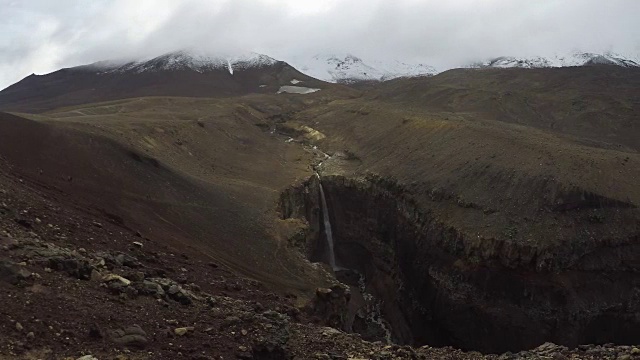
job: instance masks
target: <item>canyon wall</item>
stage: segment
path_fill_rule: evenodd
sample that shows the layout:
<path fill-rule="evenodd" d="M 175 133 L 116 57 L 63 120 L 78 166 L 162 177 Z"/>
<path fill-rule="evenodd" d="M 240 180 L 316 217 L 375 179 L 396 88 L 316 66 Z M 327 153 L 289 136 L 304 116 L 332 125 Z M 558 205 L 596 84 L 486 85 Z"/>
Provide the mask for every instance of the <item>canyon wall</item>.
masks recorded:
<path fill-rule="evenodd" d="M 640 277 L 629 266 L 628 257 L 637 257 L 640 252 L 635 239 L 616 242 L 621 245 L 590 252 L 563 268 L 566 261 L 551 261 L 554 266 L 547 268 L 537 266 L 539 258 L 552 258 L 559 255 L 541 253 L 534 244 L 528 247 L 508 241 L 491 239 L 475 239 L 469 234 L 448 225 L 431 211 L 418 206 L 401 186 L 394 181 L 376 176 L 354 179 L 341 176 L 326 176 L 322 178 L 333 227 L 337 266 L 356 270 L 367 277 L 367 290 L 383 302 L 382 313 L 391 327 L 394 341 L 399 343 L 438 346 L 451 345 L 464 349 L 485 352 L 499 352 L 529 349 L 548 341 L 569 346 L 588 343 L 637 343 L 640 332 Z M 288 189 L 281 196 L 282 217 L 299 217 L 307 220 L 308 225 L 301 248 L 312 261 L 327 261 L 316 177 L 305 183 Z M 491 257 L 500 253 L 501 259 Z"/>

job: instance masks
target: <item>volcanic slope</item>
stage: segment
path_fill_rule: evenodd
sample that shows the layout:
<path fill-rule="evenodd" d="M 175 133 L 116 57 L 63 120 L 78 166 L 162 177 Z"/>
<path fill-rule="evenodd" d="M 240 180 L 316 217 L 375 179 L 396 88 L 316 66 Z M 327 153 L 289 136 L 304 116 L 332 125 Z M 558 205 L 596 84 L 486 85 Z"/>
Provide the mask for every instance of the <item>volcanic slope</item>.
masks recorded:
<path fill-rule="evenodd" d="M 530 126 L 550 132 L 572 135 L 580 139 L 590 146 L 610 146 L 620 150 L 627 148 L 635 151 L 639 150 L 640 129 L 638 125 L 640 102 L 640 68 L 629 68 L 601 65 L 601 66 L 538 69 L 456 69 L 442 73 L 435 77 L 394 80 L 382 84 L 380 92 L 374 98 L 412 108 L 427 109 L 432 112 L 451 113 L 473 113 L 476 118 L 501 121 Z"/>
<path fill-rule="evenodd" d="M 0 154 L 12 165 L 11 170 L 25 181 L 52 191 L 60 196 L 76 199 L 95 212 L 111 217 L 125 228 L 154 241 L 205 255 L 217 263 L 280 288 L 301 291 L 314 287 L 305 278 L 304 263 L 297 254 L 289 256 L 286 247 L 279 244 L 272 214 L 280 190 L 300 177 L 310 176 L 308 158 L 312 155 L 297 147 L 273 139 L 274 135 L 259 127 L 260 119 L 252 114 L 255 110 L 230 102 L 202 99 L 143 98 L 115 102 L 49 114 L 44 121 L 32 121 L 6 114 L 0 122 Z M 291 267 L 303 270 L 295 273 L 289 271 Z"/>
<path fill-rule="evenodd" d="M 67 108 L 42 115 L 26 115 L 36 120 L 0 112 L 0 288 L 8 300 L 0 314 L 11 321 L 0 324 L 0 358 L 57 358 L 90 354 L 107 358 L 127 349 L 138 350 L 134 358 L 173 359 L 184 354 L 232 357 L 260 353 L 258 342 L 289 337 L 289 315 L 307 324 L 313 319 L 301 317 L 299 307 L 307 304 L 316 287 L 331 284 L 326 271 L 314 266 L 287 245 L 292 223 L 278 220 L 277 200 L 284 187 L 311 176 L 310 159 L 315 157 L 313 149 L 286 142 L 287 136 L 272 133 L 264 118 L 327 100 L 322 92 L 301 97 L 280 95 L 250 97 L 243 102 L 236 99 L 141 98 Z M 169 340 L 174 335 L 173 328 L 196 326 L 187 337 Z M 312 347 L 300 345 L 297 350 L 302 358 L 309 358 Z M 16 326 L 30 330 L 26 344 Z M 222 320 L 233 316 L 245 319 L 233 325 Z M 66 339 L 60 343 L 53 331 L 63 331 Z M 136 337 L 118 335 L 120 331 L 135 331 Z M 263 312 L 274 320 L 261 317 Z"/>
<path fill-rule="evenodd" d="M 328 84 L 301 73 L 287 63 L 262 55 L 253 53 L 240 57 L 210 57 L 182 51 L 162 55 L 147 61 L 132 62 L 123 64 L 109 61 L 59 70 L 45 75 L 31 75 L 0 92 L 0 110 L 11 111 L 40 112 L 66 106 L 145 96 L 225 97 L 243 95 L 253 93 L 276 93 L 281 87 L 296 84 L 301 87 L 314 88 L 325 88 Z"/>

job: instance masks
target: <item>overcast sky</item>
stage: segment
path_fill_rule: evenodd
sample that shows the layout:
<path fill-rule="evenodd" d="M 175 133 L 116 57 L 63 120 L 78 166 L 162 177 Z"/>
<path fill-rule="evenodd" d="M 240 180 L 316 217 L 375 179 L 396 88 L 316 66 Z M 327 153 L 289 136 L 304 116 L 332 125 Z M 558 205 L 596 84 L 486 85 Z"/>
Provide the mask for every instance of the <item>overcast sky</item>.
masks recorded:
<path fill-rule="evenodd" d="M 350 53 L 362 57 L 422 62 L 441 68 L 459 66 L 469 62 L 504 55 L 524 56 L 541 55 L 545 56 L 577 50 L 596 52 L 612 51 L 637 57 L 640 52 L 640 0 L 300 0 L 0 0 L 0 89 L 32 73 L 42 74 L 61 68 L 115 58 L 147 57 L 186 47 L 203 47 L 210 51 L 230 52 L 239 49 L 260 52 L 285 61 L 292 56 L 303 56 L 318 53 Z"/>

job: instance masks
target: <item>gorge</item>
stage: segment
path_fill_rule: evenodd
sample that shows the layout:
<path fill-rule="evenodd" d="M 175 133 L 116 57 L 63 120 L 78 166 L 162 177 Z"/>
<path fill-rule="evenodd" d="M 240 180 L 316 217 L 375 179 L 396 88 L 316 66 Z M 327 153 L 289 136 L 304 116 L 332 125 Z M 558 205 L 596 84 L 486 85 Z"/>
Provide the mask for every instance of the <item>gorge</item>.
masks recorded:
<path fill-rule="evenodd" d="M 283 217 L 303 217 L 308 223 L 304 251 L 310 260 L 338 264 L 337 279 L 350 286 L 360 273 L 366 281 L 364 288 L 380 301 L 382 316 L 390 328 L 392 341 L 400 344 L 450 346 L 487 353 L 496 353 L 533 348 L 548 341 L 570 346 L 586 343 L 631 343 L 640 327 L 635 315 L 638 309 L 638 293 L 633 290 L 638 284 L 632 275 L 623 270 L 613 270 L 600 275 L 582 266 L 539 271 L 530 266 L 513 266 L 484 262 L 461 253 L 464 234 L 444 225 L 427 210 L 423 209 L 413 201 L 403 186 L 391 180 L 373 176 L 356 179 L 329 175 L 321 178 L 315 177 L 282 193 L 280 205 Z M 360 332 L 365 338 L 372 330 L 366 326 L 354 326 L 354 314 L 346 317 L 345 330 Z M 332 236 L 335 253 L 335 261 L 331 257 L 328 236 Z M 360 295 L 352 296 L 351 303 L 360 301 Z M 612 282 L 627 285 L 611 287 Z M 618 299 L 629 299 L 622 304 Z M 344 309 L 348 313 L 354 309 Z"/>

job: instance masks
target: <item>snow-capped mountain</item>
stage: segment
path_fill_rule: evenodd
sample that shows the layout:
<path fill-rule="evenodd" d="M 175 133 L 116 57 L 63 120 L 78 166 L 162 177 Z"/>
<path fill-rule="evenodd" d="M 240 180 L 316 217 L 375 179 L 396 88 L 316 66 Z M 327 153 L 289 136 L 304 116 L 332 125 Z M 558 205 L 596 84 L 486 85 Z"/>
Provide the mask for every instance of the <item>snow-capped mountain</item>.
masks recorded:
<path fill-rule="evenodd" d="M 131 72 L 135 73 L 184 70 L 190 70 L 201 73 L 214 70 L 227 69 L 231 75 L 235 69 L 239 69 L 243 70 L 251 68 L 260 68 L 274 65 L 278 61 L 268 56 L 252 52 L 243 53 L 231 55 L 214 55 L 183 50 L 165 54 L 148 60 L 125 62 L 110 61 L 94 63 L 91 66 L 98 68 L 104 73 L 118 73 Z"/>
<path fill-rule="evenodd" d="M 473 64 L 469 67 L 477 67 L 512 68 L 514 67 L 523 68 L 569 67 L 574 66 L 605 65 L 611 65 L 625 67 L 640 67 L 640 59 L 629 56 L 623 56 L 618 54 L 608 53 L 601 54 L 584 52 L 575 52 L 568 55 L 556 55 L 552 57 L 531 57 L 527 58 L 507 57 L 500 57 L 478 63 Z"/>
<path fill-rule="evenodd" d="M 213 55 L 187 51 L 176 51 L 152 58 L 132 61 L 105 61 L 69 68 L 65 68 L 48 74 L 38 75 L 33 74 L 10 86 L 0 92 L 0 109 L 15 111 L 41 111 L 84 103 L 108 101 L 127 98 L 153 96 L 206 97 L 228 97 L 252 94 L 276 94 L 281 93 L 310 94 L 326 88 L 330 85 L 301 73 L 289 64 L 258 53 L 238 53 L 231 55 Z"/>
<path fill-rule="evenodd" d="M 360 81 L 383 81 L 403 77 L 431 76 L 450 68 L 444 68 L 438 72 L 434 67 L 419 63 L 410 63 L 396 60 L 392 61 L 366 60 L 353 55 L 337 55 L 317 55 L 310 57 L 293 57 L 288 62 L 302 72 L 308 75 L 324 81 L 338 83 L 348 83 Z M 598 65 L 612 65 L 624 67 L 640 67 L 640 57 L 627 56 L 611 53 L 574 52 L 567 55 L 557 55 L 549 57 L 510 57 L 506 56 L 494 58 L 483 62 L 477 62 L 466 67 L 483 68 L 489 67 L 498 68 L 541 68 Z"/>
<path fill-rule="evenodd" d="M 422 64 L 411 64 L 399 61 L 379 61 L 375 60 L 367 61 L 353 55 L 317 55 L 310 57 L 294 57 L 288 61 L 291 65 L 295 67 L 300 71 L 315 78 L 329 82 L 349 82 L 373 80 L 374 81 L 382 81 L 400 77 L 404 77 L 427 76 L 435 74 L 436 70 L 430 66 Z"/>

